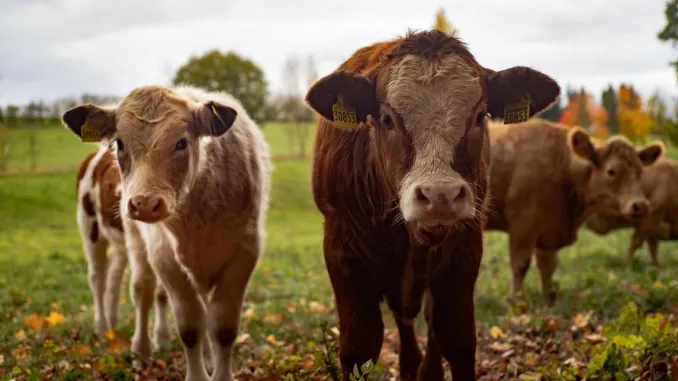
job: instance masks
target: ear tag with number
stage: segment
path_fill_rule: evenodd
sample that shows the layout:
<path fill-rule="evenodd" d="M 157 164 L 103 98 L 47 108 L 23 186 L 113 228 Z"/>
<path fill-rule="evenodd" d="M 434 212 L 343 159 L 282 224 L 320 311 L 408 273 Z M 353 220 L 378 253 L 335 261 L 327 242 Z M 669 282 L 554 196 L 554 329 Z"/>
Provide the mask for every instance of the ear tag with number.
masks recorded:
<path fill-rule="evenodd" d="M 100 132 L 98 128 L 86 121 L 82 126 L 80 135 L 83 142 L 98 142 L 102 140 Z"/>
<path fill-rule="evenodd" d="M 503 123 L 508 124 L 519 123 L 527 121 L 529 118 L 530 101 L 525 98 L 518 103 L 506 106 L 504 112 L 504 116 Z"/>
<path fill-rule="evenodd" d="M 356 128 L 358 125 L 355 110 L 352 108 L 337 101 L 332 107 L 333 115 L 333 120 L 334 124 L 341 127 L 350 128 Z"/>

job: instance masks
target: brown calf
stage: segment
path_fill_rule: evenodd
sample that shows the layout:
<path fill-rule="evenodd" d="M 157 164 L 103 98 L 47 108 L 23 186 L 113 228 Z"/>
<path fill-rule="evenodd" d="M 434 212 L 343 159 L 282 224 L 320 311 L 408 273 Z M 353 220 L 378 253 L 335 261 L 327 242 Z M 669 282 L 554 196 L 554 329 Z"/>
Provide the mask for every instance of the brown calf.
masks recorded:
<path fill-rule="evenodd" d="M 641 218 L 630 219 L 622 215 L 607 213 L 597 213 L 588 218 L 586 222 L 587 228 L 599 234 L 606 234 L 612 231 L 624 228 L 635 228 L 630 240 L 627 257 L 629 262 L 638 248 L 647 240 L 650 255 L 654 265 L 660 267 L 657 255 L 659 240 L 678 240 L 678 188 L 674 185 L 678 183 L 678 161 L 663 157 L 643 170 L 642 183 L 644 193 L 649 200 L 649 212 Z M 659 142 L 652 145 L 664 146 Z"/>
<path fill-rule="evenodd" d="M 450 363 L 455 380 L 474 380 L 476 342 L 473 291 L 482 256 L 482 221 L 485 217 L 489 152 L 486 124 L 488 111 L 493 117 L 501 117 L 505 107 L 520 101 L 526 95 L 531 107 L 521 116 L 527 119 L 552 104 L 559 97 L 560 88 L 550 77 L 526 67 L 516 67 L 497 72 L 483 68 L 460 40 L 438 31 L 427 31 L 361 48 L 333 73 L 321 79 L 312 86 L 306 97 L 308 104 L 324 118 L 319 121 L 314 153 L 312 183 L 315 203 L 324 216 L 324 256 L 336 300 L 340 326 L 340 357 L 344 380 L 348 380 L 353 367 L 378 358 L 383 338 L 383 324 L 379 304 L 384 298 L 395 315 L 401 339 L 400 366 L 402 379 L 442 380 L 442 356 Z M 423 359 L 415 340 L 413 320 L 418 314 L 425 289 L 428 289 L 426 313 L 429 328 L 426 355 Z"/>
<path fill-rule="evenodd" d="M 128 244 L 134 250 L 145 251 L 152 268 L 138 269 L 136 273 L 146 277 L 134 299 L 138 314 L 147 314 L 150 307 L 155 278 L 149 274 L 157 274 L 168 294 L 187 361 L 187 381 L 203 381 L 209 379 L 202 349 L 212 347 L 215 351 L 212 380 L 231 380 L 231 351 L 237 335 L 245 290 L 265 242 L 264 220 L 268 204 L 271 165 L 268 146 L 261 132 L 237 100 L 225 93 L 207 93 L 191 87 L 170 88 L 148 86 L 135 89 L 115 108 L 103 108 L 93 105 L 81 105 L 66 112 L 63 117 L 65 124 L 76 134 L 87 140 L 115 141 L 115 151 L 122 179 L 121 213 L 127 224 L 125 228 L 140 233 L 144 245 Z"/>
<path fill-rule="evenodd" d="M 122 188 L 119 169 L 113 151 L 105 144 L 100 144 L 98 148 L 85 158 L 78 169 L 76 191 L 78 200 L 77 209 L 77 220 L 88 263 L 90 288 L 94 298 L 94 329 L 97 335 L 116 328 L 121 282 L 129 259 L 132 264 L 132 280 L 130 284 L 130 292 L 135 301 L 142 297 L 139 293 L 152 276 L 151 284 L 155 284 L 155 277 L 153 273 L 145 273 L 141 270 L 149 268 L 144 249 L 140 250 L 136 248 L 142 240 L 135 229 L 125 229 L 120 213 L 120 200 Z M 154 340 L 157 348 L 167 347 L 171 340 L 167 320 L 167 296 L 162 286 L 158 285 L 155 291 L 156 321 L 154 333 Z M 148 310 L 144 313 L 137 308 L 136 325 L 132 348 L 133 352 L 142 356 L 149 356 L 151 349 L 150 339 L 148 337 Z M 149 301 L 154 299 L 153 290 L 150 290 Z M 110 247 L 111 255 L 107 258 L 107 251 Z"/>
<path fill-rule="evenodd" d="M 551 289 L 552 276 L 557 266 L 557 251 L 576 241 L 578 229 L 591 213 L 605 210 L 632 216 L 641 216 L 647 213 L 648 202 L 642 192 L 640 181 L 644 165 L 650 165 L 662 152 L 653 145 L 638 151 L 625 139 L 612 138 L 596 147 L 588 133 L 579 128 L 572 128 L 538 119 L 515 125 L 491 124 L 489 128 L 491 141 L 492 163 L 490 171 L 491 204 L 486 229 L 504 231 L 509 234 L 509 252 L 512 275 L 512 299 L 522 295 L 524 278 L 534 253 L 539 268 L 544 298 L 551 305 L 556 298 Z"/>

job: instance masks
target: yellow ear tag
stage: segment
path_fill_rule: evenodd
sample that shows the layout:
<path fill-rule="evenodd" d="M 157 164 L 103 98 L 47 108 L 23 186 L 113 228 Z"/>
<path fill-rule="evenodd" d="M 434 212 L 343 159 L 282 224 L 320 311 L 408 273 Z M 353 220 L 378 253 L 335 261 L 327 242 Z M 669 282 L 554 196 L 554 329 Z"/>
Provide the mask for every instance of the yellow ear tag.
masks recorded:
<path fill-rule="evenodd" d="M 100 132 L 98 128 L 92 125 L 87 121 L 86 121 L 81 128 L 81 140 L 84 142 L 98 142 L 102 140 Z"/>
<path fill-rule="evenodd" d="M 529 111 L 530 105 L 530 101 L 524 98 L 523 100 L 518 103 L 511 105 L 505 106 L 503 123 L 506 124 L 520 123 L 528 120 L 530 115 Z"/>
<path fill-rule="evenodd" d="M 350 128 L 356 128 L 358 125 L 355 111 L 354 109 L 339 102 L 337 102 L 332 106 L 333 114 L 333 120 L 334 124 L 341 127 Z"/>

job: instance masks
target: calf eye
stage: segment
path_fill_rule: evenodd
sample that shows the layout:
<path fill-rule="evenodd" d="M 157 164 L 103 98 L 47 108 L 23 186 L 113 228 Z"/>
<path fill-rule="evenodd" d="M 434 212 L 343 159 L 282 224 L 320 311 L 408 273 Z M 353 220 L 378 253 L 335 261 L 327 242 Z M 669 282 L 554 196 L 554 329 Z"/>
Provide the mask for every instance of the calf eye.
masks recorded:
<path fill-rule="evenodd" d="M 480 124 L 484 121 L 486 114 L 487 113 L 478 113 L 478 115 L 476 117 L 476 124 Z"/>
<path fill-rule="evenodd" d="M 393 127 L 393 120 L 391 116 L 387 114 L 384 114 L 381 118 L 381 125 L 389 129 Z"/>
<path fill-rule="evenodd" d="M 124 145 L 120 139 L 116 139 L 116 144 L 118 151 L 124 151 Z"/>
<path fill-rule="evenodd" d="M 187 145 L 187 141 L 186 138 L 182 138 L 176 143 L 175 150 L 177 150 L 177 151 L 186 149 Z"/>
<path fill-rule="evenodd" d="M 608 169 L 607 171 L 607 175 L 611 177 L 614 177 L 616 175 L 616 171 L 613 169 Z"/>

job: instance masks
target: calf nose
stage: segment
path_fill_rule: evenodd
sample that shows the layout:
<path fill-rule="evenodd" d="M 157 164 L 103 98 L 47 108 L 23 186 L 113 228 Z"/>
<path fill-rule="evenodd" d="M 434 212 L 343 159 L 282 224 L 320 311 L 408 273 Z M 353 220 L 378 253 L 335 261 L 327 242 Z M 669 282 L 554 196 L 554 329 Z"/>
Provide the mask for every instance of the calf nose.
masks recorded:
<path fill-rule="evenodd" d="M 631 211 L 633 216 L 636 217 L 640 217 L 645 216 L 648 212 L 649 207 L 649 203 L 646 201 L 634 201 L 631 206 Z"/>
<path fill-rule="evenodd" d="M 130 215 L 133 219 L 146 222 L 156 222 L 163 218 L 167 215 L 167 209 L 165 203 L 162 198 L 158 197 L 135 196 L 131 198 L 128 203 L 128 207 Z"/>
<path fill-rule="evenodd" d="M 453 217 L 458 214 L 469 193 L 465 185 L 460 184 L 456 185 L 442 183 L 417 187 L 415 191 L 416 200 L 426 213 L 432 217 Z"/>

